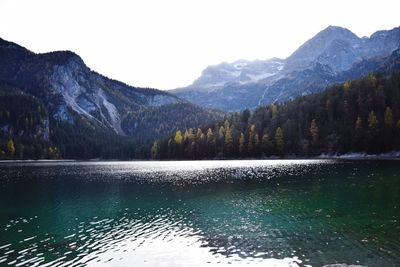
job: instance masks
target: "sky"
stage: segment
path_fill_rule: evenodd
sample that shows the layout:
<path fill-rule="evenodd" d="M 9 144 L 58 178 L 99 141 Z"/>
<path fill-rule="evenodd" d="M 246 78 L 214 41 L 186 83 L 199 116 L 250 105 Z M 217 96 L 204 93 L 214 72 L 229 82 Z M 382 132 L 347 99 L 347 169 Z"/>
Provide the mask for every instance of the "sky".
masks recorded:
<path fill-rule="evenodd" d="M 275 57 L 286 58 L 299 46 L 329 25 L 341 26 L 349 29 L 360 37 L 369 36 L 375 31 L 400 26 L 400 0 L 363 1 L 353 0 L 302 0 L 140 0 L 0 0 L 0 37 L 17 43 L 37 53 L 41 53 L 58 50 L 70 50 L 80 55 L 90 68 L 111 78 L 119 80 L 134 86 L 170 89 L 189 85 L 200 76 L 202 70 L 208 66 L 224 62 L 231 62 L 241 59 L 253 60 Z"/>

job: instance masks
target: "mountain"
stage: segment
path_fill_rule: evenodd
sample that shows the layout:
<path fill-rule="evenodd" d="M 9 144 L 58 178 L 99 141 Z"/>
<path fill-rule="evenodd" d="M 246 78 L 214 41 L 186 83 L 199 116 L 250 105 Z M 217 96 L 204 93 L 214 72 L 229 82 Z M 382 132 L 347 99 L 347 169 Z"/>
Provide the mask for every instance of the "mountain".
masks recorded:
<path fill-rule="evenodd" d="M 376 72 L 400 45 L 400 27 L 385 31 L 379 31 L 368 37 L 360 38 L 347 29 L 341 27 L 329 26 L 302 45 L 291 55 L 285 59 L 279 59 L 275 58 L 267 60 L 248 61 L 242 60 L 231 63 L 224 63 L 214 66 L 209 66 L 203 71 L 201 76 L 188 87 L 175 89 L 170 91 L 178 96 L 203 106 L 229 111 L 236 111 L 277 102 L 283 102 L 298 96 L 320 91 L 331 84 L 341 82 L 347 79 L 362 77 L 356 73 L 363 73 L 362 69 Z"/>
<path fill-rule="evenodd" d="M 395 69 L 389 65 L 383 67 L 383 74 L 370 73 L 362 78 L 333 85 L 321 92 L 299 97 L 283 103 L 260 106 L 254 111 L 246 110 L 229 114 L 225 119 L 213 124 L 206 124 L 193 131 L 199 133 L 207 133 L 207 137 L 198 134 L 194 136 L 186 132 L 182 138 L 175 138 L 181 136 L 181 130 L 153 145 L 153 157 L 167 159 L 257 158 L 273 156 L 290 157 L 306 157 L 324 155 L 340 155 L 349 153 L 372 154 L 387 153 L 400 150 L 400 68 Z M 398 63 L 400 58 L 392 58 Z"/>
<path fill-rule="evenodd" d="M 55 146 L 60 147 L 64 157 L 72 157 L 81 156 L 86 153 L 88 157 L 98 157 L 96 151 L 104 149 L 100 146 L 122 146 L 121 140 L 129 140 L 130 146 L 135 146 L 132 142 L 144 146 L 145 142 L 174 131 L 177 127 L 190 126 L 200 122 L 219 118 L 221 113 L 205 109 L 192 104 L 168 92 L 153 89 L 132 87 L 121 82 L 110 79 L 89 69 L 78 55 L 69 51 L 60 51 L 41 54 L 36 54 L 14 43 L 0 39 L 0 90 L 10 93 L 20 91 L 25 95 L 30 96 L 44 107 L 46 116 L 49 126 L 49 142 L 53 142 Z M 3 138 L 11 138 L 11 131 L 7 134 L 3 134 Z M 0 125 L 0 127 L 11 128 L 11 125 Z M 152 123 L 146 120 L 152 118 Z"/>

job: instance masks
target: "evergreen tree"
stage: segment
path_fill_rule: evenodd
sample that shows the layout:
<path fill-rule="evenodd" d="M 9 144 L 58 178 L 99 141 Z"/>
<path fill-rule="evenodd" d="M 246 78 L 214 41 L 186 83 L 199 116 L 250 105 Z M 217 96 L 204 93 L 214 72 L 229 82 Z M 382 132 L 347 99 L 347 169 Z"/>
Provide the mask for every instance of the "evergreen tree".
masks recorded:
<path fill-rule="evenodd" d="M 309 129 L 311 137 L 312 143 L 314 150 L 318 150 L 317 149 L 319 142 L 319 129 L 316 122 L 316 119 L 313 119 L 312 121 Z M 318 151 L 313 151 L 316 152 Z"/>
<path fill-rule="evenodd" d="M 159 158 L 159 150 L 160 150 L 158 141 L 155 141 L 152 146 L 151 151 L 151 155 L 152 159 L 156 159 Z"/>
<path fill-rule="evenodd" d="M 377 153 L 379 152 L 379 148 L 380 146 L 378 140 L 378 124 L 379 122 L 376 115 L 374 111 L 371 111 L 369 114 L 368 118 L 369 136 L 368 144 L 369 148 L 369 152 L 373 153 Z"/>
<path fill-rule="evenodd" d="M 244 156 L 245 148 L 245 137 L 243 133 L 243 132 L 240 133 L 239 144 L 239 152 L 241 156 Z"/>
<path fill-rule="evenodd" d="M 385 147 L 385 150 L 389 150 L 393 145 L 392 146 L 393 139 L 396 139 L 394 135 L 394 122 L 392 110 L 390 107 L 386 107 L 384 118 L 384 121 L 385 127 L 383 131 L 384 131 L 384 138 L 383 142 Z"/>
<path fill-rule="evenodd" d="M 248 147 L 248 153 L 251 155 L 253 155 L 255 151 L 255 144 L 254 144 L 256 132 L 256 127 L 253 123 L 250 127 L 248 141 L 247 149 Z"/>
<path fill-rule="evenodd" d="M 281 127 L 279 127 L 276 129 L 275 136 L 275 146 L 278 153 L 278 154 L 282 156 L 284 152 L 284 135 L 283 131 Z"/>
<path fill-rule="evenodd" d="M 254 136 L 254 145 L 255 155 L 258 156 L 260 149 L 260 141 L 258 133 L 257 132 Z"/>
<path fill-rule="evenodd" d="M 393 116 L 392 111 L 390 107 L 387 107 L 385 112 L 385 116 L 384 119 L 386 128 L 392 128 L 393 126 Z"/>
<path fill-rule="evenodd" d="M 262 148 L 262 152 L 266 154 L 269 152 L 269 148 L 270 144 L 269 146 L 270 141 L 269 138 L 270 140 L 268 133 L 264 133 L 262 137 L 261 148 Z"/>
<path fill-rule="evenodd" d="M 225 134 L 224 147 L 224 154 L 228 156 L 233 152 L 233 143 L 232 130 L 231 126 L 230 128 L 228 123 Z"/>
<path fill-rule="evenodd" d="M 356 151 L 361 151 L 364 146 L 364 135 L 363 122 L 360 116 L 358 116 L 356 121 L 355 124 L 355 144 L 354 146 Z"/>

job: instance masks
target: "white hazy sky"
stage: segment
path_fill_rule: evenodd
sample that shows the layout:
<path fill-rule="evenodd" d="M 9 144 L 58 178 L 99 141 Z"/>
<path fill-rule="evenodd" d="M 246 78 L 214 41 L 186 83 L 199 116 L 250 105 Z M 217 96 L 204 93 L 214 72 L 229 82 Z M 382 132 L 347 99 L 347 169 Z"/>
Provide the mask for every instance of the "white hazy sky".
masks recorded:
<path fill-rule="evenodd" d="M 20 44 L 35 52 L 45 52 L 57 50 L 71 50 L 80 55 L 89 67 L 109 77 L 123 81 L 131 85 L 164 89 L 170 89 L 188 85 L 199 76 L 205 67 L 225 61 L 230 62 L 239 59 L 265 59 L 273 57 L 286 58 L 301 44 L 329 25 L 344 26 L 359 36 L 368 36 L 377 30 L 393 28 L 400 25 L 400 0 L 369 1 L 345 0 L 326 1 L 318 0 L 192 0 L 143 0 L 139 1 L 101 0 L 0 0 L 0 37 Z"/>

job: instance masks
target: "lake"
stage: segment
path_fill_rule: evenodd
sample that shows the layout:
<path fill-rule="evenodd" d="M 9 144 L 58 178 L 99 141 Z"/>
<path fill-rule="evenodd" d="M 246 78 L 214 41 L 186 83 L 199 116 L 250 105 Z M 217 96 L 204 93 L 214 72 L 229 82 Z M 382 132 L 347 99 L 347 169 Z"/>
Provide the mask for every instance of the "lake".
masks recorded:
<path fill-rule="evenodd" d="M 337 263 L 367 266 L 400 266 L 400 161 L 392 160 L 381 161 L 377 160 L 348 161 L 326 160 L 245 160 L 239 161 L 99 162 L 0 162 L 0 266 L 243 266 L 323 266 Z"/>

